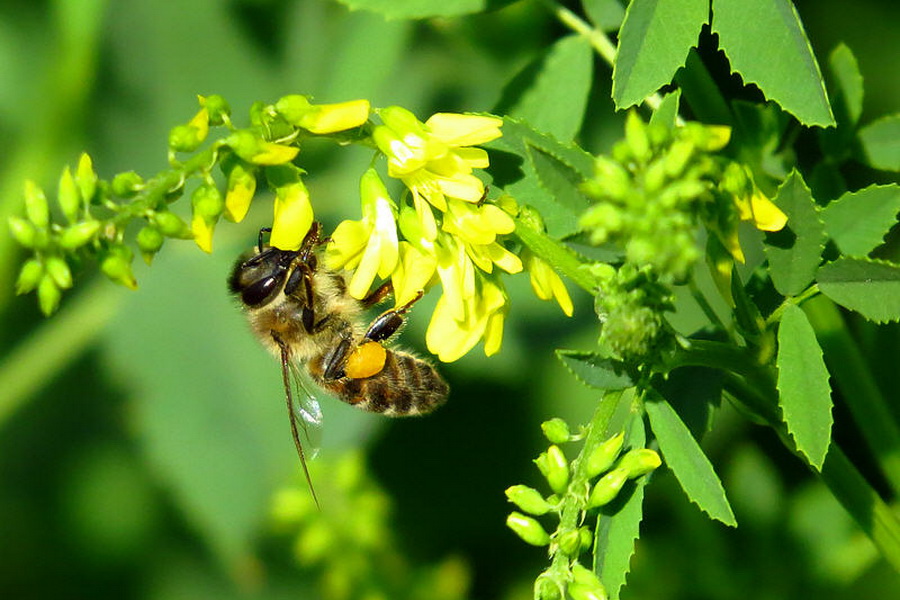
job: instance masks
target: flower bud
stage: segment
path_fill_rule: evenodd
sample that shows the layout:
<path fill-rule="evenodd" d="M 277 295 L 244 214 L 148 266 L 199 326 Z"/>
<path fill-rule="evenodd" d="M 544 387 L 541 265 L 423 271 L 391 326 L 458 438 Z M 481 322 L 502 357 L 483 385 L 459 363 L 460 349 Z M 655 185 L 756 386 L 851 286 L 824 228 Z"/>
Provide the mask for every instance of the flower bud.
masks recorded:
<path fill-rule="evenodd" d="M 219 191 L 214 185 L 204 184 L 197 188 L 193 193 L 191 198 L 193 214 L 192 212 L 191 230 L 194 236 L 194 240 L 201 249 L 208 253 L 212 252 L 212 238 L 214 227 L 225 207 L 224 199 Z"/>
<path fill-rule="evenodd" d="M 565 491 L 568 484 L 569 476 L 569 470 L 567 461 L 563 453 L 559 447 L 555 445 L 551 445 L 546 452 L 543 453 L 534 461 L 547 480 L 551 488 L 554 492 L 561 493 Z"/>
<path fill-rule="evenodd" d="M 177 215 L 169 211 L 159 211 L 154 214 L 153 219 L 161 233 L 167 237 L 179 239 L 191 239 L 192 237 L 189 226 Z"/>
<path fill-rule="evenodd" d="M 651 162 L 644 171 L 643 182 L 644 189 L 647 194 L 656 194 L 663 188 L 667 180 L 666 165 L 664 160 L 661 158 Z"/>
<path fill-rule="evenodd" d="M 310 109 L 312 105 L 307 97 L 299 94 L 294 94 L 285 96 L 277 100 L 274 106 L 276 111 L 289 123 L 296 126 L 303 117 Z"/>
<path fill-rule="evenodd" d="M 595 477 L 609 470 L 613 465 L 620 452 L 624 442 L 624 433 L 621 432 L 596 446 L 588 456 L 586 463 L 586 471 L 589 478 Z"/>
<path fill-rule="evenodd" d="M 127 246 L 121 245 L 110 246 L 101 259 L 100 266 L 101 271 L 112 281 L 133 290 L 137 288 L 137 283 L 132 272 L 131 265 L 133 257 L 133 252 Z"/>
<path fill-rule="evenodd" d="M 603 506 L 607 504 L 615 498 L 628 478 L 628 472 L 619 468 L 610 471 L 600 478 L 592 490 L 588 500 L 588 507 L 593 508 Z"/>
<path fill-rule="evenodd" d="M 70 223 L 76 221 L 82 205 L 81 197 L 70 168 L 67 166 L 64 170 L 59 182 L 57 196 L 57 200 L 63 214 Z"/>
<path fill-rule="evenodd" d="M 559 584 L 554 580 L 552 576 L 546 573 L 542 573 L 535 582 L 535 598 L 538 600 L 562 600 L 563 594 Z"/>
<path fill-rule="evenodd" d="M 164 241 L 164 237 L 158 228 L 148 224 L 139 231 L 136 238 L 136 242 L 146 263 L 150 264 L 154 255 L 159 251 L 162 246 Z"/>
<path fill-rule="evenodd" d="M 294 525 L 315 514 L 316 510 L 315 502 L 307 490 L 296 488 L 286 488 L 276 492 L 272 499 L 270 513 L 274 522 L 279 525 Z"/>
<path fill-rule="evenodd" d="M 593 535 L 590 529 L 586 527 L 581 527 L 578 529 L 579 535 L 579 539 L 581 547 L 582 552 L 588 551 L 593 545 Z"/>
<path fill-rule="evenodd" d="M 233 133 L 226 139 L 226 144 L 234 150 L 238 157 L 248 162 L 259 165 L 279 165 L 287 163 L 294 159 L 299 151 L 298 147 L 273 143 L 265 140 L 248 130 L 241 130 Z"/>
<path fill-rule="evenodd" d="M 607 600 L 608 596 L 604 586 L 594 572 L 577 563 L 572 566 L 573 580 L 567 587 L 567 591 L 572 600 Z"/>
<path fill-rule="evenodd" d="M 552 509 L 551 505 L 544 499 L 538 491 L 524 485 L 515 485 L 508 488 L 505 492 L 508 499 L 521 509 L 527 513 L 538 516 L 546 513 Z"/>
<path fill-rule="evenodd" d="M 356 100 L 342 103 L 315 105 L 310 104 L 306 97 L 297 95 L 283 97 L 276 103 L 275 108 L 284 118 L 287 122 L 316 134 L 327 134 L 346 130 L 361 126 L 368 120 L 370 106 L 368 100 Z"/>
<path fill-rule="evenodd" d="M 426 137 L 426 132 L 423 125 L 411 111 L 399 106 L 389 106 L 378 111 L 379 117 L 386 126 L 395 132 L 402 138 L 411 133 L 421 137 Z"/>
<path fill-rule="evenodd" d="M 546 421 L 541 424 L 542 431 L 544 435 L 551 443 L 558 444 L 570 441 L 570 437 L 571 437 L 568 425 L 563 419 L 557 417 L 550 420 Z"/>
<path fill-rule="evenodd" d="M 30 222 L 36 227 L 43 230 L 49 226 L 49 209 L 47 200 L 43 190 L 32 181 L 28 179 L 25 183 L 25 190 L 24 190 L 26 214 Z"/>
<path fill-rule="evenodd" d="M 111 188 L 114 195 L 125 198 L 132 197 L 143 188 L 144 183 L 142 177 L 134 171 L 130 171 L 116 174 L 111 183 Z"/>
<path fill-rule="evenodd" d="M 39 306 L 42 313 L 47 317 L 55 311 L 59 304 L 61 297 L 61 292 L 51 276 L 47 273 L 45 273 L 38 284 L 37 293 Z"/>
<path fill-rule="evenodd" d="M 696 148 L 692 141 L 688 139 L 674 141 L 667 151 L 663 159 L 666 174 L 672 179 L 676 179 L 680 177 L 693 156 Z"/>
<path fill-rule="evenodd" d="M 10 231 L 14 239 L 21 245 L 26 248 L 36 248 L 38 239 L 37 231 L 34 225 L 27 220 L 16 216 L 10 216 L 8 220 Z"/>
<path fill-rule="evenodd" d="M 578 530 L 570 530 L 558 536 L 557 541 L 560 549 L 566 556 L 577 557 L 581 552 L 581 540 Z"/>
<path fill-rule="evenodd" d="M 170 131 L 168 141 L 169 149 L 175 152 L 193 152 L 198 148 L 205 138 L 202 130 L 191 125 L 183 125 L 174 126 Z"/>
<path fill-rule="evenodd" d="M 55 255 L 47 258 L 45 264 L 46 273 L 51 277 L 58 288 L 63 289 L 71 288 L 72 284 L 72 277 L 70 269 L 65 260 L 60 256 Z"/>
<path fill-rule="evenodd" d="M 97 190 L 98 184 L 98 178 L 92 167 L 92 160 L 88 154 L 84 153 L 80 156 L 78 165 L 75 174 L 75 181 L 79 189 L 82 201 L 86 205 L 91 203 Z"/>
<path fill-rule="evenodd" d="M 506 524 L 513 531 L 524 541 L 529 544 L 536 546 L 544 546 L 550 543 L 550 537 L 538 521 L 533 518 L 514 511 L 507 517 Z"/>
<path fill-rule="evenodd" d="M 632 156 L 639 162 L 643 163 L 649 160 L 652 155 L 652 151 L 646 125 L 635 110 L 630 110 L 626 118 L 625 129 L 625 140 Z"/>
<path fill-rule="evenodd" d="M 208 113 L 209 124 L 215 126 L 222 125 L 231 114 L 231 110 L 226 100 L 221 96 L 217 94 L 213 94 L 205 97 L 198 96 L 201 105 L 207 109 Z"/>
<path fill-rule="evenodd" d="M 28 293 L 34 290 L 38 285 L 44 273 L 44 266 L 37 258 L 29 258 L 23 265 L 19 273 L 16 283 L 16 294 L 20 295 Z"/>
<path fill-rule="evenodd" d="M 242 221 L 248 211 L 256 190 L 257 182 L 255 174 L 255 169 L 241 162 L 236 162 L 229 172 L 225 203 L 225 217 L 229 220 L 236 223 Z"/>
<path fill-rule="evenodd" d="M 624 455 L 619 462 L 616 469 L 621 469 L 625 471 L 629 479 L 637 478 L 654 470 L 661 465 L 661 459 L 658 453 L 653 450 L 644 448 L 640 448 L 631 450 Z"/>
<path fill-rule="evenodd" d="M 76 223 L 63 230 L 59 238 L 59 244 L 61 248 L 71 251 L 78 249 L 92 240 L 101 228 L 101 221 L 92 220 Z"/>

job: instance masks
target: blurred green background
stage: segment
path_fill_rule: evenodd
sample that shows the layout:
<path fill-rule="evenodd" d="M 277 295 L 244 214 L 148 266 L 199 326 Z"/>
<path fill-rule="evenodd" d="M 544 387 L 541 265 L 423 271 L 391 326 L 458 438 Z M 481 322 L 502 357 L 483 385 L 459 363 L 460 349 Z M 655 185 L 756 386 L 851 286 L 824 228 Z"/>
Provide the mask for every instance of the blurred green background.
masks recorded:
<path fill-rule="evenodd" d="M 66 296 L 60 314 L 44 321 L 32 297 L 16 298 L 10 293 L 21 256 L 4 231 L 0 237 L 0 598 L 317 598 L 318 573 L 291 561 L 291 537 L 274 533 L 268 517 L 271 496 L 281 486 L 302 484 L 283 405 L 278 366 L 254 341 L 223 285 L 232 262 L 270 219 L 270 205 L 263 199 L 240 226 L 222 226 L 216 233 L 214 255 L 206 256 L 190 243 L 169 242 L 151 269 L 137 266 L 138 292 L 121 290 L 83 270 L 77 291 Z M 565 31 L 536 3 L 521 2 L 485 15 L 415 22 L 387 21 L 377 15 L 350 11 L 331 0 L 198 0 L 182 3 L 153 0 L 5 0 L 0 6 L 0 217 L 20 212 L 22 180 L 31 177 L 52 191 L 61 169 L 87 150 L 102 178 L 129 169 L 148 176 L 166 167 L 167 131 L 194 115 L 197 94 L 221 93 L 231 104 L 236 122 L 245 122 L 250 103 L 292 93 L 312 94 L 319 103 L 366 97 L 377 107 L 400 103 L 424 118 L 435 111 L 484 111 L 499 103 L 505 85 Z M 479 351 L 441 370 L 453 387 L 450 403 L 430 418 L 394 422 L 323 399 L 322 465 L 352 449 L 364 449 L 369 476 L 391 497 L 390 529 L 411 566 L 424 566 L 454 555 L 463 563 L 471 599 L 525 598 L 545 559 L 542 551 L 524 545 L 502 525 L 508 509 L 502 490 L 515 483 L 539 484 L 531 460 L 540 450 L 539 422 L 553 415 L 584 423 L 597 395 L 576 383 L 553 358 L 552 348 L 588 348 L 596 337 L 588 299 L 574 291 L 577 318 L 566 320 L 555 306 L 534 300 L 525 277 L 510 279 L 512 303 L 502 354 L 486 361 Z M 736 532 L 707 521 L 681 494 L 672 478 L 662 473 L 648 490 L 646 519 L 625 598 L 900 598 L 900 578 L 890 570 L 823 487 L 768 433 L 749 427 L 726 407 L 705 445 L 723 478 L 741 526 Z M 895 2 L 804 1 L 796 3 L 820 59 L 841 40 L 854 49 L 866 80 L 866 120 L 898 108 L 900 48 Z M 368 153 L 309 145 L 302 154 L 317 215 L 329 227 L 358 214 L 357 185 Z M 580 142 L 591 151 L 602 152 L 619 136 L 621 119 L 609 100 L 609 69 L 597 61 L 592 103 Z M 433 297 L 416 306 L 402 344 L 420 350 Z"/>

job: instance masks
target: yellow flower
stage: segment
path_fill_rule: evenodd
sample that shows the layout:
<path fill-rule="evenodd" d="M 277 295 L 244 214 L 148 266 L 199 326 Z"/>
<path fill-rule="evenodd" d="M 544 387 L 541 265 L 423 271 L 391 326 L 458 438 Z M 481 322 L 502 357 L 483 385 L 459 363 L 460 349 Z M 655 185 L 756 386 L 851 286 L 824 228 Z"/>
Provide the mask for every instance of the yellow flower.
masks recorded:
<path fill-rule="evenodd" d="M 425 290 L 435 273 L 437 265 L 437 258 L 432 254 L 426 252 L 405 241 L 400 241 L 398 248 L 398 260 L 392 276 L 393 293 L 396 306 L 402 306 L 415 298 L 420 290 Z"/>
<path fill-rule="evenodd" d="M 363 217 L 361 221 L 344 221 L 335 230 L 325 256 L 327 268 L 355 270 L 347 288 L 350 295 L 358 299 L 365 298 L 376 276 L 386 278 L 392 275 L 398 262 L 398 240 L 396 228 L 397 208 L 375 170 L 370 168 L 362 177 L 360 184 Z"/>
<path fill-rule="evenodd" d="M 275 106 L 276 111 L 280 114 L 291 124 L 305 129 L 316 134 L 328 134 L 347 130 L 363 125 L 368 119 L 370 108 L 368 100 L 356 100 L 340 103 L 313 105 L 305 96 L 297 95 L 290 95 L 279 99 Z"/>
<path fill-rule="evenodd" d="M 445 293 L 438 301 L 426 334 L 426 341 L 428 349 L 444 362 L 451 362 L 460 358 L 475 346 L 479 340 L 484 340 L 484 351 L 487 356 L 493 355 L 499 351 L 502 343 L 503 327 L 508 301 L 506 293 L 499 281 L 479 276 L 478 291 L 465 299 L 461 317 L 452 306 L 453 300 Z"/>
<path fill-rule="evenodd" d="M 752 221 L 757 229 L 773 232 L 781 230 L 787 224 L 787 216 L 756 187 L 749 198 L 735 198 L 741 220 Z"/>
<path fill-rule="evenodd" d="M 573 316 L 573 304 L 563 281 L 550 265 L 532 253 L 526 251 L 523 255 L 523 260 L 526 269 L 529 273 L 532 287 L 536 295 L 543 300 L 550 300 L 555 298 L 563 312 L 568 316 Z"/>
<path fill-rule="evenodd" d="M 274 215 L 270 241 L 270 245 L 283 250 L 295 250 L 299 248 L 305 235 L 309 230 L 313 221 L 313 211 L 310 201 L 308 191 L 300 178 L 301 170 L 289 165 L 284 165 L 266 168 L 266 175 L 270 185 L 275 189 Z"/>
<path fill-rule="evenodd" d="M 248 211 L 255 192 L 257 183 L 254 171 L 243 163 L 237 162 L 228 173 L 228 182 L 225 200 L 225 217 L 235 223 L 242 221 Z"/>

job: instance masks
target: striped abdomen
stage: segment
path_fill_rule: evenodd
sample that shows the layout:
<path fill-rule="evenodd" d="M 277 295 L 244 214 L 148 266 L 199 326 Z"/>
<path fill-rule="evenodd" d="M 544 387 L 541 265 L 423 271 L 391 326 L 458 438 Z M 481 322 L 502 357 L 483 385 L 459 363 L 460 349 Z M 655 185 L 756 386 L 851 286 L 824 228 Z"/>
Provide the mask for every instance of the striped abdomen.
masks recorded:
<path fill-rule="evenodd" d="M 345 402 L 364 410 L 394 417 L 413 416 L 428 413 L 445 402 L 450 388 L 432 365 L 405 352 L 388 350 L 384 367 L 380 372 L 370 377 L 358 379 L 344 377 L 329 381 L 323 379 L 321 370 L 314 367 L 321 362 L 314 360 L 309 363 L 311 376 L 320 385 L 337 396 Z"/>

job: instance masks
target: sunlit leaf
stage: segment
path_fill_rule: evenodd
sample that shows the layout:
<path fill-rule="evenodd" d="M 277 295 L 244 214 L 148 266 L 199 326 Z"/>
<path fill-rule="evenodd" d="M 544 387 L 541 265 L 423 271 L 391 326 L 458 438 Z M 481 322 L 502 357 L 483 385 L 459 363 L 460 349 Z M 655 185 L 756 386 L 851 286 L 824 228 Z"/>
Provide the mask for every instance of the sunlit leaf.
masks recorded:
<path fill-rule="evenodd" d="M 817 271 L 817 279 L 821 292 L 841 306 L 860 313 L 869 320 L 879 322 L 900 320 L 900 266 L 888 262 L 862 258 L 840 258 L 835 261 L 824 265 Z"/>
<path fill-rule="evenodd" d="M 821 212 L 827 234 L 837 245 L 843 254 L 853 256 L 865 256 L 883 243 L 884 237 L 897 222 L 897 216 L 900 211 L 900 186 L 895 184 L 881 186 L 873 185 L 858 191 L 846 193 L 826 206 Z"/>
<path fill-rule="evenodd" d="M 865 158 L 869 165 L 875 168 L 890 171 L 900 171 L 900 114 L 893 114 L 881 118 L 863 127 L 859 132 L 859 136 Z"/>
<path fill-rule="evenodd" d="M 621 371 L 621 367 L 612 361 L 590 352 L 571 350 L 557 350 L 556 355 L 576 378 L 587 385 L 606 390 L 614 390 L 625 389 L 633 385 L 629 376 Z"/>
<path fill-rule="evenodd" d="M 778 352 L 776 362 L 778 371 L 777 388 L 784 421 L 797 449 L 815 469 L 821 470 L 831 440 L 832 413 L 831 389 L 829 383 L 829 374 L 813 329 L 802 309 L 795 305 L 789 305 L 782 315 L 778 331 Z"/>

